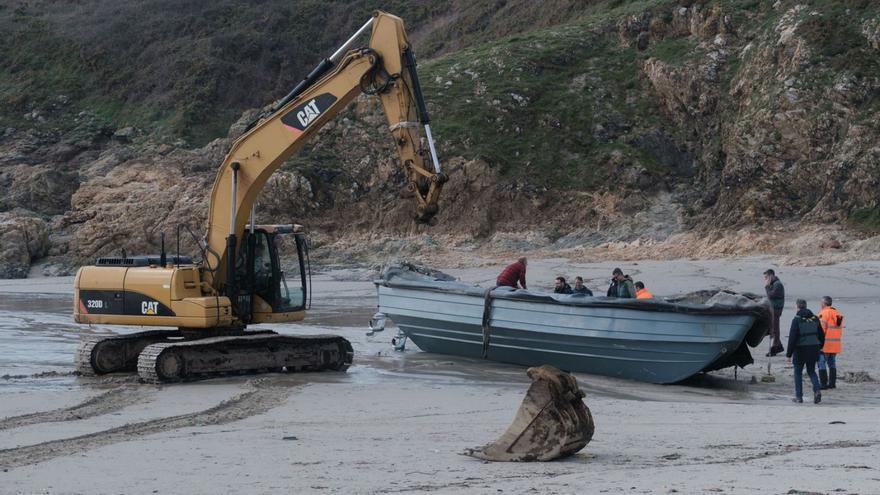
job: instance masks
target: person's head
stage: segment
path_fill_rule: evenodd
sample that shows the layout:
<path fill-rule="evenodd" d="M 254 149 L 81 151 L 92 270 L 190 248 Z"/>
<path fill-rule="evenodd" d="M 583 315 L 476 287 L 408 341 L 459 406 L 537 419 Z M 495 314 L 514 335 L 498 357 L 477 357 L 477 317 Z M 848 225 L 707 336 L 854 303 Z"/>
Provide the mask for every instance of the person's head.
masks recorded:
<path fill-rule="evenodd" d="M 575 279 L 575 287 L 579 288 L 583 287 L 583 278 L 580 276 L 576 276 Z"/>
<path fill-rule="evenodd" d="M 555 280 L 555 286 L 558 288 L 562 288 L 566 285 L 566 281 L 564 277 L 560 276 L 557 276 Z"/>
<path fill-rule="evenodd" d="M 637 290 L 640 290 L 645 288 L 645 285 L 640 281 L 636 281 L 634 285 Z"/>
<path fill-rule="evenodd" d="M 831 307 L 832 305 L 832 298 L 829 296 L 822 296 L 821 301 L 822 307 Z"/>
<path fill-rule="evenodd" d="M 527 266 L 527 258 L 525 257 L 519 257 L 517 261 L 521 263 L 525 266 Z"/>
<path fill-rule="evenodd" d="M 763 273 L 765 280 L 770 281 L 774 276 L 775 278 L 775 271 L 772 269 L 768 269 Z"/>
<path fill-rule="evenodd" d="M 796 308 L 799 310 L 806 309 L 807 305 L 806 301 L 803 299 L 797 299 L 796 302 Z"/>
<path fill-rule="evenodd" d="M 612 278 L 615 280 L 621 280 L 624 278 L 624 274 L 620 268 L 614 268 L 614 269 L 612 273 Z"/>

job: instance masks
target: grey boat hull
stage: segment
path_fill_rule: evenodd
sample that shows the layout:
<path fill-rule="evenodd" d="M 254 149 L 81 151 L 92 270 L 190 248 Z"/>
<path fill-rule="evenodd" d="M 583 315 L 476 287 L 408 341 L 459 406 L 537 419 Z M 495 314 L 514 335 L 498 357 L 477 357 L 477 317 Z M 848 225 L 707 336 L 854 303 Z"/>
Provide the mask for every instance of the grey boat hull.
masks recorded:
<path fill-rule="evenodd" d="M 568 304 L 558 298 L 530 296 L 518 297 L 515 292 L 503 289 L 493 291 L 488 310 L 484 296 L 473 290 L 458 290 L 378 284 L 379 310 L 395 322 L 404 334 L 424 351 L 470 357 L 528 366 L 550 364 L 564 370 L 624 378 L 655 383 L 675 383 L 700 372 L 744 362 L 752 362 L 744 341 L 751 331 L 753 341 L 761 341 L 763 329 L 756 329 L 756 321 L 761 315 L 755 311 L 702 311 L 698 306 L 634 301 L 624 303 L 610 298 L 580 298 L 579 302 Z"/>

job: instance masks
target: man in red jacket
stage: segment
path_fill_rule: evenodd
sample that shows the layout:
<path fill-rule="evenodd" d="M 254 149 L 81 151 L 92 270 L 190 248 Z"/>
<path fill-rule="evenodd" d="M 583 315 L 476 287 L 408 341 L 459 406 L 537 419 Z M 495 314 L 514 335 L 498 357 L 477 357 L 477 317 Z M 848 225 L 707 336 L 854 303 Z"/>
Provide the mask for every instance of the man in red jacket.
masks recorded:
<path fill-rule="evenodd" d="M 522 289 L 526 289 L 526 281 L 527 257 L 521 257 L 515 262 L 507 266 L 496 279 L 496 286 L 507 286 L 517 288 L 517 284 L 518 282 Z"/>

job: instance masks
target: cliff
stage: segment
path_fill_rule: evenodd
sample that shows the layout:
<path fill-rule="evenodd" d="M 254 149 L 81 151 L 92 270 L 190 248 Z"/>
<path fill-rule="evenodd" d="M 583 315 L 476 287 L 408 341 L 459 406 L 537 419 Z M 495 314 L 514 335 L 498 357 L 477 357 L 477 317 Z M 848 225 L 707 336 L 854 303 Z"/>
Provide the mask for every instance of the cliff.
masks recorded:
<path fill-rule="evenodd" d="M 612 253 L 621 256 L 710 256 L 767 252 L 875 256 L 873 235 L 880 226 L 877 182 L 880 177 L 880 6 L 868 0 L 758 1 L 548 1 L 541 16 L 524 1 L 383 4 L 406 19 L 420 62 L 419 70 L 443 161 L 450 175 L 438 227 L 415 227 L 409 220 L 411 204 L 401 197 L 402 177 L 379 107 L 363 96 L 278 172 L 261 196 L 258 213 L 265 222 L 305 222 L 323 246 L 333 244 L 336 259 L 352 261 L 404 248 L 395 239 L 426 250 L 439 239 L 451 246 L 476 246 L 495 251 L 535 250 Z M 0 143 L 0 276 L 23 276 L 31 263 L 42 259 L 49 272 L 61 271 L 107 253 L 157 251 L 161 231 L 172 239 L 178 222 L 200 233 L 214 171 L 230 143 L 257 107 L 278 97 L 367 16 L 371 2 L 286 2 L 244 7 L 229 2 L 195 3 L 176 16 L 167 16 L 168 2 L 118 3 L 112 18 L 106 2 L 94 0 L 55 10 L 38 1 L 0 10 L 0 25 L 12 33 L 0 53 L 0 78 L 5 82 Z M 132 38 L 123 46 L 109 42 L 122 33 Z M 189 234 L 184 234 L 184 249 L 193 247 Z"/>

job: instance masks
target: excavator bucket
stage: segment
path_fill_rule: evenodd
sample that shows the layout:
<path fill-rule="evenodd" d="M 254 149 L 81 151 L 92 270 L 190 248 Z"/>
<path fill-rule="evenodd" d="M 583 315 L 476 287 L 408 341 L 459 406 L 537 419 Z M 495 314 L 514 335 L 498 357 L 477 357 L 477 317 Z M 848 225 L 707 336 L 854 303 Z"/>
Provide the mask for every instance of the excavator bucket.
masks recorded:
<path fill-rule="evenodd" d="M 493 461 L 548 461 L 574 454 L 587 445 L 594 434 L 594 425 L 592 415 L 582 399 L 585 395 L 578 387 L 575 377 L 550 365 L 528 368 L 527 374 L 533 381 L 519 409 L 513 422 L 499 439 L 484 446 L 466 450 L 464 454 L 481 459 Z"/>

